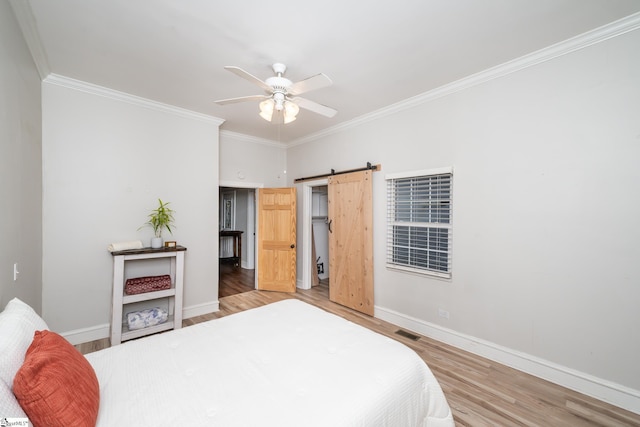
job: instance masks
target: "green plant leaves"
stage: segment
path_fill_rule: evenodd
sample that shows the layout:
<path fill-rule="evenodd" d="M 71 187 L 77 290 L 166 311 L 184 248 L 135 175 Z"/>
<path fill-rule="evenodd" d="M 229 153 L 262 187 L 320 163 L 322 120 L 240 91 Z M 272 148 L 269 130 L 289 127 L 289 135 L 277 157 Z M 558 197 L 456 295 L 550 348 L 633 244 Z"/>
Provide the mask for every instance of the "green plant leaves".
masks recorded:
<path fill-rule="evenodd" d="M 162 237 L 162 232 L 165 228 L 172 234 L 172 227 L 176 227 L 173 224 L 175 220 L 173 215 L 174 211 L 168 206 L 171 202 L 164 202 L 160 199 L 158 199 L 159 204 L 157 208 L 151 211 L 152 212 L 148 215 L 149 219 L 144 225 L 148 225 L 151 226 L 156 237 Z"/>

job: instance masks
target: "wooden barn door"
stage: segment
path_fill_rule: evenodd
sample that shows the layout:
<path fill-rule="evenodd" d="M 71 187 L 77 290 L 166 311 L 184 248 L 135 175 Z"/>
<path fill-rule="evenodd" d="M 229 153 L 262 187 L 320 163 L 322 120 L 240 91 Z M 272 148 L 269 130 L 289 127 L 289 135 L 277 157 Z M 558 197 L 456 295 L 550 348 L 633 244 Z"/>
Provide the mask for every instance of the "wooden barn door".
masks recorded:
<path fill-rule="evenodd" d="M 257 192 L 257 214 L 258 224 L 257 247 L 258 260 L 257 271 L 257 289 L 262 290 L 296 292 L 296 188 L 259 188 Z"/>
<path fill-rule="evenodd" d="M 372 183 L 372 170 L 361 171 L 328 177 L 329 248 L 329 269 L 330 273 L 329 296 L 330 300 L 369 315 L 374 315 L 373 287 Z"/>

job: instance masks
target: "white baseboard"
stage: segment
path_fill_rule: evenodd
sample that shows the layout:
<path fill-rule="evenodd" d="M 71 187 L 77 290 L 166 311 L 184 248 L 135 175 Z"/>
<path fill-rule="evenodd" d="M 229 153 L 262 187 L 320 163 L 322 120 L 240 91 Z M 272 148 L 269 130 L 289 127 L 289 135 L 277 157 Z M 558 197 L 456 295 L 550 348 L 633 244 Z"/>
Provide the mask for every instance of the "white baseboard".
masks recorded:
<path fill-rule="evenodd" d="M 302 279 L 298 279 L 297 281 L 296 279 L 296 286 L 298 289 L 307 290 L 311 288 L 309 287 L 304 287 L 304 283 L 303 283 Z"/>
<path fill-rule="evenodd" d="M 110 324 L 105 324 L 99 325 L 92 327 L 79 329 L 66 332 L 60 334 L 65 338 L 73 345 L 75 345 L 110 337 Z M 186 319 L 197 316 L 211 313 L 219 311 L 219 301 L 213 301 L 211 302 L 183 308 L 183 319 Z"/>
<path fill-rule="evenodd" d="M 106 324 L 99 325 L 92 327 L 79 329 L 66 332 L 59 334 L 68 340 L 72 345 L 75 345 L 110 337 L 110 324 Z"/>
<path fill-rule="evenodd" d="M 461 333 L 381 307 L 375 306 L 375 317 L 428 337 L 470 352 L 513 368 L 611 404 L 635 413 L 640 414 L 640 391 L 562 366 L 540 358 Z"/>
<path fill-rule="evenodd" d="M 193 306 L 183 308 L 183 318 L 186 319 L 215 312 L 219 311 L 219 300 L 208 302 L 209 303 L 200 304 Z"/>
<path fill-rule="evenodd" d="M 253 270 L 255 269 L 255 265 L 252 263 L 247 262 L 246 260 L 242 260 L 241 265 L 241 267 L 242 269 Z"/>

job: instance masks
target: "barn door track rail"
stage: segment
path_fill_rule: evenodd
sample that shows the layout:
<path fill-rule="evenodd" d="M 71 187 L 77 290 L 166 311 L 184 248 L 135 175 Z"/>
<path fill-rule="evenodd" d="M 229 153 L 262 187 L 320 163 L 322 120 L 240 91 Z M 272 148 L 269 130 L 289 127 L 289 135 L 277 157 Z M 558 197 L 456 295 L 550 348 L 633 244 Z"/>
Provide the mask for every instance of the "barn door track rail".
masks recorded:
<path fill-rule="evenodd" d="M 293 181 L 296 183 L 304 181 L 319 179 L 324 178 L 331 176 L 356 172 L 368 170 L 377 171 L 381 171 L 381 164 L 373 165 L 368 161 L 366 167 L 348 170 L 336 172 L 334 169 L 331 169 L 331 172 L 327 174 L 317 175 L 309 177 L 298 178 Z"/>

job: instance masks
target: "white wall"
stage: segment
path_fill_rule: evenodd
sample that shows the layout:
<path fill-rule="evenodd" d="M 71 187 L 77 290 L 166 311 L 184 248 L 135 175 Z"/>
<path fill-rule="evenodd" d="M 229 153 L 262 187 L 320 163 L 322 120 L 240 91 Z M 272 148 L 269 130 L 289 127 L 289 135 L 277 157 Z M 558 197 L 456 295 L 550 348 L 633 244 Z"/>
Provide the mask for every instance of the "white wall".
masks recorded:
<path fill-rule="evenodd" d="M 374 269 L 376 314 L 468 343 L 472 352 L 481 346 L 549 367 L 599 385 L 597 394 L 610 387 L 616 396 L 599 395 L 640 412 L 640 373 L 638 369 L 640 310 L 640 269 L 640 166 L 640 31 L 634 31 L 415 107 L 289 148 L 287 155 L 288 179 L 365 166 L 365 162 L 381 163 L 383 171 L 374 173 Z M 442 167 L 454 166 L 453 221 L 453 280 L 443 281 L 385 269 L 386 207 L 385 173 Z M 449 320 L 438 316 L 438 308 L 450 312 Z"/>
<path fill-rule="evenodd" d="M 40 78 L 37 70 L 8 1 L 0 1 L 0 207 L 0 312 L 11 298 L 17 297 L 28 303 L 37 311 L 41 311 L 42 276 L 41 271 L 42 255 L 41 152 L 41 111 Z M 19 274 L 16 281 L 12 280 L 14 263 L 18 263 Z"/>
<path fill-rule="evenodd" d="M 175 212 L 176 228 L 171 239 L 188 248 L 185 260 L 185 287 L 184 304 L 186 316 L 217 310 L 218 258 L 218 130 L 221 120 L 154 103 L 68 79 L 50 75 L 43 84 L 43 177 L 44 185 L 43 208 L 43 316 L 52 329 L 70 335 L 70 340 L 86 341 L 92 331 L 98 336 L 108 332 L 112 283 L 112 258 L 107 249 L 108 243 L 140 239 L 148 246 L 153 233 L 150 228 L 137 229 L 144 223 L 150 210 L 156 207 L 158 198 L 170 203 Z"/>
<path fill-rule="evenodd" d="M 276 142 L 247 136 L 231 132 L 221 131 L 220 136 L 220 170 L 219 176 L 220 182 L 233 187 L 245 187 L 255 188 L 252 184 L 260 184 L 266 187 L 283 187 L 287 185 L 286 161 L 286 146 Z M 255 120 L 262 120 L 257 114 Z"/>
<path fill-rule="evenodd" d="M 242 205 L 254 210 L 253 214 L 246 211 L 242 219 L 246 224 L 241 227 L 236 223 L 236 229 L 244 230 L 251 228 L 242 235 L 242 268 L 255 269 L 255 252 L 253 231 L 255 231 L 255 205 L 247 199 L 256 197 L 254 192 L 245 193 L 246 189 L 261 188 L 274 188 L 287 186 L 286 158 L 286 145 L 277 142 L 226 131 L 220 131 L 220 181 L 221 185 L 245 190 L 239 190 L 243 198 Z M 247 221 L 251 221 L 254 225 L 250 227 Z M 255 120 L 262 120 L 257 114 Z M 250 256 L 248 252 L 254 252 L 254 256 Z"/>

